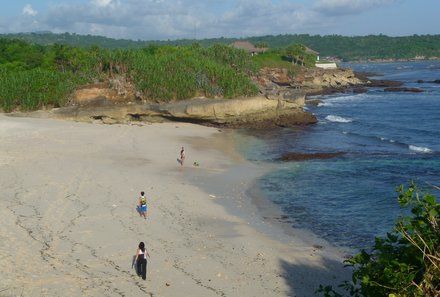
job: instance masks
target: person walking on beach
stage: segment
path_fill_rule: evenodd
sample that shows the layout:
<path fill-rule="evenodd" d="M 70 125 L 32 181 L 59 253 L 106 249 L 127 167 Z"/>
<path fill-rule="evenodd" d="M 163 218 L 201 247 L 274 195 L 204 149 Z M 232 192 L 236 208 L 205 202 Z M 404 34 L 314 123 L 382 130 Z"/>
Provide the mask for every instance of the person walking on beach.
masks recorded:
<path fill-rule="evenodd" d="M 181 166 L 183 166 L 185 158 L 185 151 L 183 146 L 181 147 L 180 156 L 180 162 Z"/>
<path fill-rule="evenodd" d="M 139 198 L 139 208 L 140 216 L 143 216 L 145 220 L 147 217 L 147 200 L 145 196 L 145 194 L 142 190 L 141 195 Z"/>
<path fill-rule="evenodd" d="M 146 250 L 144 242 L 140 242 L 137 249 L 136 254 L 135 260 L 136 266 L 136 271 L 138 276 L 142 277 L 143 280 L 146 280 L 147 266 L 147 261 L 146 256 L 150 257 L 150 256 L 147 250 Z"/>

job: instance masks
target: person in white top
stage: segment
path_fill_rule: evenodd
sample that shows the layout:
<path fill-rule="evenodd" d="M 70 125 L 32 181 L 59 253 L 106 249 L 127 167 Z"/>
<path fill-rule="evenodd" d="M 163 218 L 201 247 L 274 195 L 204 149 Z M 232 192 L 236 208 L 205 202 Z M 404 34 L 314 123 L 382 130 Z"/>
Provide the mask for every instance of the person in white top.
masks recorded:
<path fill-rule="evenodd" d="M 144 242 L 139 242 L 138 249 L 137 248 L 135 261 L 136 265 L 136 271 L 138 275 L 138 276 L 142 276 L 142 279 L 146 280 L 147 267 L 147 263 L 146 256 L 150 257 L 150 256 L 147 250 L 146 250 Z"/>

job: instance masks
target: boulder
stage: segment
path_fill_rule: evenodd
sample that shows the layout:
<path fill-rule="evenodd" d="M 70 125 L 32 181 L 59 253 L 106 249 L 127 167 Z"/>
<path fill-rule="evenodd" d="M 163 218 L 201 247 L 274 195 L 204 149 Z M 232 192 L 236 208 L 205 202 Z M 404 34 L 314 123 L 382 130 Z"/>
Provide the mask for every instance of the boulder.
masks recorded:
<path fill-rule="evenodd" d="M 392 80 L 369 80 L 366 84 L 366 86 L 371 87 L 399 87 L 404 84 L 402 83 L 404 82 Z"/>
<path fill-rule="evenodd" d="M 324 102 L 320 99 L 307 99 L 305 102 L 306 105 L 318 106 L 318 105 L 323 103 Z"/>
<path fill-rule="evenodd" d="M 337 92 L 343 92 L 349 88 L 363 85 L 365 82 L 354 74 L 355 73 L 350 69 L 322 69 L 314 68 L 302 72 L 295 76 L 295 81 L 294 85 L 299 86 L 303 92 L 304 92 L 308 95 L 329 94 Z"/>
<path fill-rule="evenodd" d="M 423 92 L 423 90 L 418 88 L 402 87 L 392 87 L 388 88 L 385 88 L 384 91 L 387 92 Z"/>
<path fill-rule="evenodd" d="M 277 160 L 282 161 L 302 161 L 316 159 L 326 159 L 338 157 L 342 156 L 346 154 L 345 152 L 332 152 L 312 153 L 304 153 L 290 152 L 292 153 L 287 153 L 278 158 Z"/>

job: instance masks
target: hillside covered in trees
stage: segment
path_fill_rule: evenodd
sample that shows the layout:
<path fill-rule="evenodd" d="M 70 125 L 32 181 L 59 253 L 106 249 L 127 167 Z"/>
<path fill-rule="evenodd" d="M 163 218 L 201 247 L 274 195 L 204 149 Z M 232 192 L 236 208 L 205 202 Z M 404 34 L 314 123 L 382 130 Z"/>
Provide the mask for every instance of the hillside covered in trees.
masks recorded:
<path fill-rule="evenodd" d="M 71 33 L 56 34 L 48 32 L 40 33 L 0 34 L 0 38 L 14 38 L 24 40 L 36 44 L 45 45 L 60 44 L 83 47 L 97 46 L 110 49 L 119 48 L 141 48 L 152 44 L 159 45 L 189 45 L 197 43 L 204 47 L 208 47 L 217 44 L 229 44 L 238 40 L 247 40 L 256 45 L 277 49 L 286 47 L 292 44 L 302 44 L 319 52 L 321 57 L 333 57 L 345 61 L 362 61 L 380 59 L 413 59 L 417 57 L 422 58 L 440 58 L 440 35 L 417 35 L 397 37 L 391 37 L 384 35 L 352 36 L 330 35 L 323 36 L 319 35 L 297 34 L 272 35 L 244 38 L 217 38 L 196 40 L 190 39 L 159 41 L 139 41 L 120 39 L 114 39 L 98 36 L 70 34 Z"/>

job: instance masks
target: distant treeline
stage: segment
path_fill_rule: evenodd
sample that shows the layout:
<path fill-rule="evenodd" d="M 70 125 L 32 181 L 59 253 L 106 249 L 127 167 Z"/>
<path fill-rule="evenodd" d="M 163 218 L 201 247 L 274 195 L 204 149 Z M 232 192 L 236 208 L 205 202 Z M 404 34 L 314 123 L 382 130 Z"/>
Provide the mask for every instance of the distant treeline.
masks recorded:
<path fill-rule="evenodd" d="M 398 37 L 391 37 L 384 35 L 355 36 L 351 37 L 336 35 L 327 35 L 323 36 L 319 35 L 298 34 L 272 35 L 236 39 L 238 38 L 218 38 L 195 40 L 197 39 L 187 39 L 160 41 L 138 41 L 122 39 L 113 39 L 100 36 L 69 34 L 70 33 L 58 34 L 47 32 L 40 33 L 28 33 L 0 35 L 0 37 L 9 38 L 18 38 L 32 43 L 44 45 L 56 44 L 54 43 L 83 47 L 97 46 L 105 48 L 141 48 L 152 44 L 161 45 L 189 45 L 197 43 L 204 47 L 208 47 L 217 44 L 229 44 L 238 40 L 246 40 L 256 45 L 268 47 L 272 49 L 278 49 L 294 44 L 302 44 L 320 53 L 320 57 L 333 57 L 345 61 L 364 61 L 373 59 L 412 59 L 416 57 L 435 58 L 440 58 L 440 35 L 417 35 Z"/>

